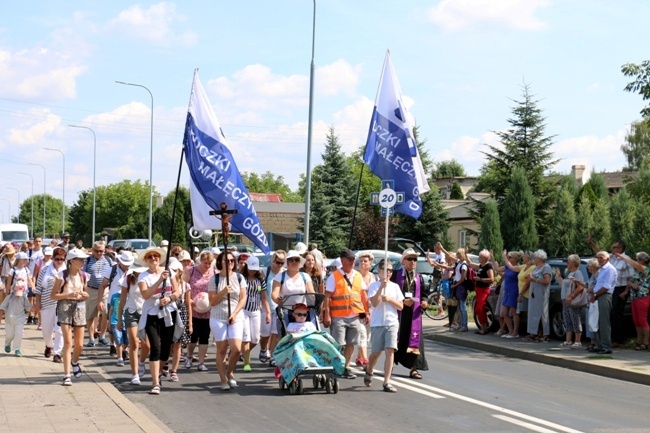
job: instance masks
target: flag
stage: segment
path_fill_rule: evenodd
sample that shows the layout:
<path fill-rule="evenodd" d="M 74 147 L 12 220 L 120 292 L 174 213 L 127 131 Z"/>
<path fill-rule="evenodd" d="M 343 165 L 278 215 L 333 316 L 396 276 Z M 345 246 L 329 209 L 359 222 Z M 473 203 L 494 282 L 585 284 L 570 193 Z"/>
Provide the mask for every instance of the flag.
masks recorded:
<path fill-rule="evenodd" d="M 186 161 L 191 177 L 190 193 L 192 206 L 194 229 L 202 230 L 221 227 L 215 216 L 209 216 L 209 210 L 218 210 L 222 202 L 226 204 L 228 209 L 235 209 L 239 211 L 230 218 L 232 227 L 246 236 L 265 253 L 269 254 L 270 250 L 267 238 L 256 214 L 251 198 L 243 181 L 211 105 L 195 71 L 183 142 Z"/>
<path fill-rule="evenodd" d="M 369 166 L 370 170 L 382 180 L 393 180 L 395 191 L 404 193 L 404 202 L 395 204 L 395 212 L 418 218 L 422 211 L 422 202 L 420 195 L 427 192 L 429 188 L 413 134 L 413 122 L 403 102 L 400 87 L 390 59 L 390 53 L 387 52 L 377 95 L 370 124 L 364 155 L 364 162 Z"/>

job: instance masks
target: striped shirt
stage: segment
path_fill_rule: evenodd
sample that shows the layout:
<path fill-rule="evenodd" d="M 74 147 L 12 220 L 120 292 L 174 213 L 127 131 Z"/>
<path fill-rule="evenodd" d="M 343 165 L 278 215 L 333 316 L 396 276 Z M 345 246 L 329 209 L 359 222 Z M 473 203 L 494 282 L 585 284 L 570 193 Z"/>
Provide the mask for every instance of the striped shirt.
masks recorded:
<path fill-rule="evenodd" d="M 234 312 L 239 301 L 240 292 L 242 285 L 245 285 L 244 277 L 240 274 L 234 272 L 229 278 L 230 285 L 232 289 L 230 296 L 230 307 L 231 313 Z M 228 320 L 228 307 L 227 296 L 223 296 L 221 302 L 211 307 L 211 319 L 226 321 Z M 208 292 L 218 292 L 224 289 L 226 286 L 227 281 L 225 277 L 215 274 L 215 276 L 210 279 L 208 286 Z M 235 319 L 235 322 L 241 322 L 245 317 L 242 309 Z M 218 288 L 216 283 L 217 275 L 218 277 Z"/>
<path fill-rule="evenodd" d="M 259 279 L 255 278 L 252 280 L 247 280 L 247 298 L 245 306 L 245 310 L 251 312 L 255 312 L 260 310 L 261 306 L 261 292 L 266 290 L 266 281 L 263 279 Z"/>
<path fill-rule="evenodd" d="M 98 289 L 102 283 L 107 267 L 110 271 L 112 264 L 106 257 L 102 257 L 98 259 L 91 255 L 86 261 L 83 270 L 89 275 L 89 279 L 87 284 L 89 288 Z"/>
<path fill-rule="evenodd" d="M 52 300 L 51 296 L 57 277 L 61 271 L 65 270 L 65 265 L 63 265 L 57 270 L 51 262 L 40 270 L 37 280 L 35 294 L 41 294 L 41 308 L 46 309 L 57 306 L 57 301 Z"/>

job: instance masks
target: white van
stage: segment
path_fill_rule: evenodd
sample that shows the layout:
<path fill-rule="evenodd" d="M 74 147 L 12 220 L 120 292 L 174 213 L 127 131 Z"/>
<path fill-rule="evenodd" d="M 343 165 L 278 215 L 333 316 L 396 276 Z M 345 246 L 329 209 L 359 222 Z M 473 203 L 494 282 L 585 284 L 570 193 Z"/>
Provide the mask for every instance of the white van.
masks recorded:
<path fill-rule="evenodd" d="M 0 224 L 0 241 L 5 242 L 15 242 L 19 243 L 29 241 L 29 235 L 28 226 L 24 224 Z"/>

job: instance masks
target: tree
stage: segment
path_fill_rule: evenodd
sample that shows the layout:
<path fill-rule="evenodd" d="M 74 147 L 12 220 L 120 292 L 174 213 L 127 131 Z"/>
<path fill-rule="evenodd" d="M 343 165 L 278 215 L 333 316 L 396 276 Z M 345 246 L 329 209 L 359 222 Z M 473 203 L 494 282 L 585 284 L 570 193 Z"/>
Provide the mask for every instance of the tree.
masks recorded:
<path fill-rule="evenodd" d="M 326 137 L 327 142 L 322 157 L 323 162 L 317 172 L 312 173 L 312 191 L 310 213 L 310 228 L 309 239 L 318 243 L 321 250 L 328 256 L 336 256 L 342 249 L 346 248 L 353 209 L 353 202 L 356 195 L 355 181 L 352 176 L 351 165 L 342 151 L 333 127 L 330 128 Z"/>
<path fill-rule="evenodd" d="M 242 172 L 242 178 L 249 192 L 262 193 L 272 193 L 282 195 L 282 202 L 302 202 L 304 199 L 304 194 L 301 196 L 299 192 L 292 191 L 288 184 L 284 181 L 284 177 L 280 175 L 276 177 L 271 171 L 267 171 L 261 175 L 254 173 Z"/>
<path fill-rule="evenodd" d="M 178 243 L 185 245 L 189 243 L 189 228 L 192 223 L 192 214 L 189 189 L 181 186 L 178 191 L 178 195 L 176 207 L 176 212 L 174 220 L 174 230 L 170 239 L 170 232 L 175 192 L 175 190 L 170 191 L 164 199 L 162 206 L 154 210 L 153 219 L 153 226 L 154 238 L 159 239 L 166 239 L 171 243 Z"/>
<path fill-rule="evenodd" d="M 576 216 L 574 208 L 574 196 L 567 190 L 563 189 L 558 192 L 557 203 L 551 214 L 551 219 L 550 230 L 545 238 L 546 248 L 550 256 L 565 257 L 574 252 Z"/>
<path fill-rule="evenodd" d="M 449 228 L 448 213 L 442 205 L 441 198 L 438 188 L 434 185 L 430 184 L 431 190 L 421 196 L 423 205 L 422 213 L 418 220 L 406 215 L 400 215 L 394 228 L 396 236 L 408 238 L 420 242 L 425 249 L 433 249 L 435 243 L 444 239 Z"/>
<path fill-rule="evenodd" d="M 639 201 L 636 205 L 636 211 L 634 227 L 635 231 L 634 234 L 635 236 L 631 245 L 627 245 L 627 251 L 634 251 L 638 252 L 642 251 L 646 252 L 650 251 L 650 218 L 647 217 L 650 215 L 650 202 L 644 201 Z"/>
<path fill-rule="evenodd" d="M 611 231 L 609 205 L 609 201 L 606 199 L 598 199 L 593 210 L 593 215 L 594 225 L 592 231 L 592 237 L 596 244 L 600 246 L 606 246 L 610 245 L 611 239 Z"/>
<path fill-rule="evenodd" d="M 627 160 L 627 165 L 624 169 L 624 171 L 638 171 L 641 165 L 650 155 L 650 117 L 642 120 L 634 121 L 631 126 L 630 130 L 625 138 L 625 143 L 621 146 L 621 150 L 624 154 Z"/>
<path fill-rule="evenodd" d="M 649 100 L 650 98 L 650 60 L 646 60 L 639 64 L 630 63 L 624 64 L 621 69 L 622 74 L 627 77 L 633 77 L 634 79 L 625 86 L 624 90 L 630 92 L 639 93 L 644 101 Z M 646 118 L 650 117 L 650 104 L 649 104 L 640 111 L 643 117 Z"/>
<path fill-rule="evenodd" d="M 462 200 L 465 198 L 461 188 L 458 182 L 454 181 L 450 193 L 450 199 L 457 199 Z"/>
<path fill-rule="evenodd" d="M 627 245 L 631 247 L 636 239 L 635 225 L 635 208 L 634 203 L 625 189 L 622 189 L 611 198 L 610 209 L 611 234 L 613 240 L 621 240 Z"/>
<path fill-rule="evenodd" d="M 491 198 L 486 201 L 486 209 L 483 217 L 481 221 L 481 230 L 479 236 L 479 249 L 485 249 L 492 250 L 497 261 L 501 262 L 502 258 L 503 242 L 501 231 L 500 221 L 497 203 L 494 199 Z"/>
<path fill-rule="evenodd" d="M 650 203 L 650 162 L 642 164 L 639 168 L 637 177 L 631 181 L 627 183 L 626 187 L 631 197 L 638 202 L 642 201 Z"/>
<path fill-rule="evenodd" d="M 538 238 L 536 229 L 534 209 L 535 209 L 535 201 L 525 173 L 523 169 L 515 167 L 512 171 L 511 181 L 504 199 L 501 212 L 501 228 L 504 245 L 508 250 L 533 250 L 538 248 Z"/>
<path fill-rule="evenodd" d="M 576 198 L 576 201 L 579 203 L 584 196 L 590 203 L 592 210 L 595 205 L 598 199 L 591 185 L 591 183 L 587 182 L 580 189 Z"/>
<path fill-rule="evenodd" d="M 92 226 L 92 212 L 93 190 L 81 191 L 78 198 L 70 209 L 70 222 L 72 239 L 82 239 L 85 245 L 91 244 L 98 234 L 108 229 L 112 229 L 117 238 L 146 238 L 148 234 L 149 206 L 149 198 L 150 190 L 148 182 L 124 180 L 118 183 L 97 187 L 96 200 L 96 233 L 91 236 Z"/>
<path fill-rule="evenodd" d="M 34 226 L 32 236 L 44 234 L 43 225 L 43 201 L 45 196 L 45 232 L 46 236 L 61 235 L 63 203 L 61 199 L 55 198 L 51 195 L 35 194 L 33 197 L 34 211 Z M 19 213 L 17 218 L 13 217 L 13 222 L 21 223 L 28 225 L 31 232 L 32 200 L 32 196 L 28 196 L 19 206 Z M 66 222 L 65 226 L 67 230 L 68 224 L 69 211 L 66 206 Z"/>
<path fill-rule="evenodd" d="M 589 181 L 588 182 L 593 190 L 594 193 L 597 199 L 606 199 L 610 196 L 605 183 L 604 177 L 600 174 L 595 172 L 595 170 L 591 172 Z"/>
<path fill-rule="evenodd" d="M 466 173 L 462 164 L 454 159 L 447 161 L 443 161 L 435 163 L 432 171 L 431 175 L 433 179 L 445 178 L 458 177 L 465 177 Z"/>
<path fill-rule="evenodd" d="M 574 246 L 575 253 L 579 255 L 589 255 L 593 253 L 588 241 L 590 237 L 594 226 L 594 222 L 592 210 L 592 203 L 586 195 L 584 195 L 577 200 L 576 223 Z"/>
<path fill-rule="evenodd" d="M 378 209 L 368 208 L 363 208 L 359 213 L 355 226 L 353 242 L 351 248 L 356 250 L 365 249 L 383 249 L 385 241 L 385 218 L 379 215 Z M 393 225 L 389 223 L 389 236 L 393 235 L 394 229 Z"/>

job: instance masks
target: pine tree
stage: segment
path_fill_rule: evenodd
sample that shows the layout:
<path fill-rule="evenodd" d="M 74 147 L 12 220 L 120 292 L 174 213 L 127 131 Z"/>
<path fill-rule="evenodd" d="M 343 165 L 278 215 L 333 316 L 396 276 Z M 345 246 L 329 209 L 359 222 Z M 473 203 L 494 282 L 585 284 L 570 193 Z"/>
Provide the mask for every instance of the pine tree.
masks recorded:
<path fill-rule="evenodd" d="M 450 199 L 462 200 L 465 198 L 461 188 L 458 182 L 454 181 L 452 188 L 450 192 Z"/>
<path fill-rule="evenodd" d="M 538 248 L 538 238 L 536 229 L 534 209 L 535 203 L 525 172 L 520 168 L 515 167 L 512 171 L 511 181 L 503 202 L 501 213 L 501 228 L 504 246 L 509 250 L 521 249 L 524 250 L 533 250 Z"/>
<path fill-rule="evenodd" d="M 593 254 L 592 250 L 588 242 L 588 240 L 591 235 L 594 224 L 592 209 L 592 203 L 586 195 L 579 198 L 576 213 L 576 226 L 574 246 L 576 254 L 583 256 Z"/>
<path fill-rule="evenodd" d="M 611 231 L 609 205 L 609 201 L 606 199 L 598 199 L 593 209 L 593 215 L 594 225 L 592 231 L 592 237 L 595 243 L 601 247 L 610 245 L 611 239 Z"/>
<path fill-rule="evenodd" d="M 355 183 L 351 171 L 351 167 L 346 157 L 341 151 L 341 147 L 333 127 L 330 128 L 326 137 L 327 142 L 322 157 L 323 163 L 321 164 L 316 176 L 312 176 L 312 188 L 310 214 L 310 240 L 317 242 L 324 253 L 328 256 L 334 257 L 343 249 L 347 247 L 348 238 L 353 210 L 353 203 L 356 192 Z"/>
<path fill-rule="evenodd" d="M 626 251 L 634 252 L 650 252 L 650 218 L 647 217 L 650 215 L 650 204 L 646 201 L 639 201 L 636 205 L 636 211 L 634 227 L 635 227 L 635 237 L 631 245 L 627 245 Z"/>
<path fill-rule="evenodd" d="M 501 253 L 503 249 L 503 239 L 501 233 L 501 228 L 498 209 L 496 201 L 491 198 L 486 201 L 486 208 L 485 213 L 481 221 L 481 231 L 479 235 L 479 249 L 487 249 L 493 251 L 496 259 L 500 262 L 502 260 Z"/>
<path fill-rule="evenodd" d="M 576 216 L 574 208 L 574 199 L 572 195 L 568 190 L 563 189 L 558 192 L 557 199 L 557 203 L 551 214 L 551 221 L 550 230 L 545 238 L 546 245 L 545 246 L 549 255 L 559 257 L 565 257 L 574 252 Z"/>
<path fill-rule="evenodd" d="M 593 190 L 595 196 L 599 199 L 606 199 L 610 196 L 606 187 L 604 177 L 600 174 L 599 174 L 594 171 L 592 171 L 588 182 Z"/>
<path fill-rule="evenodd" d="M 635 229 L 635 208 L 634 203 L 624 188 L 612 197 L 610 204 L 610 213 L 611 231 L 612 239 L 616 241 L 621 240 L 628 246 L 632 248 L 637 236 Z M 634 252 L 633 248 L 629 250 Z"/>
<path fill-rule="evenodd" d="M 579 203 L 583 196 L 590 202 L 591 208 L 595 207 L 598 198 L 595 193 L 592 187 L 591 183 L 587 182 L 580 189 L 576 198 L 577 202 Z"/>

